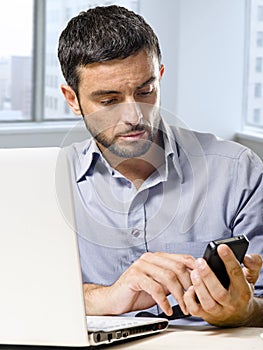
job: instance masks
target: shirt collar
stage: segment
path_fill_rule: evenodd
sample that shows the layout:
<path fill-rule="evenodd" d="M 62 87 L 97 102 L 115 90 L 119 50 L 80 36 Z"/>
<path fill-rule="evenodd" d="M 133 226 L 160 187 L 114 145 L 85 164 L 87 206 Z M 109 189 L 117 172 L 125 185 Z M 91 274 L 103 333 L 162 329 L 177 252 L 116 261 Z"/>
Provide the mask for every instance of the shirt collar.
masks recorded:
<path fill-rule="evenodd" d="M 93 171 L 96 163 L 100 158 L 107 168 L 110 168 L 109 164 L 106 161 L 102 156 L 100 151 L 94 139 L 92 138 L 85 142 L 82 146 L 79 151 L 78 161 L 78 167 L 76 171 L 76 178 L 78 183 L 85 175 L 93 174 L 92 173 Z"/>
<path fill-rule="evenodd" d="M 169 159 L 171 160 L 174 167 L 179 177 L 181 182 L 183 181 L 183 176 L 182 171 L 179 160 L 178 147 L 175 135 L 170 126 L 162 119 L 160 126 L 161 132 L 162 130 L 164 145 L 165 152 L 166 166 L 166 176 L 168 176 L 168 171 Z"/>
<path fill-rule="evenodd" d="M 102 155 L 94 139 L 92 138 L 85 142 L 83 148 L 83 142 L 81 148 L 79 151 L 79 159 L 78 166 L 76 170 L 77 182 L 79 181 L 86 175 L 92 174 L 95 166 L 96 162 L 100 159 L 112 174 L 113 170 L 109 164 Z M 169 159 L 171 159 L 173 165 L 181 181 L 183 180 L 182 170 L 179 162 L 179 158 L 176 139 L 174 134 L 172 130 L 168 124 L 162 119 L 160 126 L 163 136 L 166 164 L 166 176 L 168 176 L 168 171 Z"/>

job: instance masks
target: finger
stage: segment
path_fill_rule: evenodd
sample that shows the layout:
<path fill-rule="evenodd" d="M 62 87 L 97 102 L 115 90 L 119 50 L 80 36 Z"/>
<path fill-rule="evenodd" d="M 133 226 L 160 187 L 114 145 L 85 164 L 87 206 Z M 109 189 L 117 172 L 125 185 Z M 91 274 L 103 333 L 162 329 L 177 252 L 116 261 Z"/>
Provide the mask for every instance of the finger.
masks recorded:
<path fill-rule="evenodd" d="M 252 254 L 250 255 L 246 254 L 243 262 L 246 267 L 252 269 L 256 269 L 260 270 L 262 266 L 263 263 L 262 258 L 259 254 Z"/>
<path fill-rule="evenodd" d="M 140 269 L 144 276 L 146 275 L 162 286 L 163 290 L 169 291 L 165 294 L 172 294 L 177 301 L 181 308 L 186 315 L 188 313 L 185 305 L 183 297 L 184 293 L 184 288 L 181 284 L 176 273 L 169 268 L 175 266 L 171 266 L 166 262 L 164 263 L 165 267 L 156 265 L 153 265 L 152 261 L 147 259 L 143 259 L 143 265 L 140 260 L 135 263 L 140 264 Z M 186 288 L 188 288 L 191 283 L 189 273 L 187 270 L 188 279 L 190 281 Z"/>
<path fill-rule="evenodd" d="M 201 258 L 196 260 L 195 267 L 197 268 L 191 272 L 191 279 L 197 295 L 199 300 L 201 304 L 205 310 L 209 310 L 213 309 L 216 305 L 214 304 L 225 305 L 229 302 L 230 296 L 227 290 L 223 286 L 209 266 L 205 260 Z"/>
<path fill-rule="evenodd" d="M 198 302 L 197 301 L 197 296 L 195 290 L 193 286 L 190 286 L 184 295 L 184 299 L 187 309 L 192 316 L 202 317 L 202 311 L 203 311 L 200 303 Z"/>
<path fill-rule="evenodd" d="M 259 276 L 260 271 L 262 266 L 262 259 L 260 255 L 256 254 L 252 254 L 250 255 L 246 255 L 243 262 L 244 264 L 243 272 L 244 272 L 246 278 L 249 283 L 255 284 Z"/>
<path fill-rule="evenodd" d="M 176 276 L 176 280 L 180 281 L 181 286 L 186 290 L 191 285 L 191 281 L 189 271 L 189 269 L 193 269 L 195 260 L 192 256 L 188 255 L 161 253 L 147 253 L 142 256 L 142 259 L 150 263 L 158 266 L 162 269 L 167 272 L 167 276 L 169 280 L 169 270 L 171 273 L 171 280 Z"/>
<path fill-rule="evenodd" d="M 223 295 L 225 295 L 226 291 L 217 279 L 208 266 L 205 266 L 206 263 L 204 261 L 204 268 L 202 278 L 197 269 L 191 272 L 191 277 L 194 289 L 199 302 L 203 310 L 207 313 L 217 314 L 222 311 L 221 299 L 224 301 Z M 221 293 L 219 292 L 221 288 Z"/>
<path fill-rule="evenodd" d="M 144 291 L 150 295 L 153 299 L 161 308 L 168 316 L 171 316 L 173 312 L 170 304 L 166 296 L 165 290 L 164 289 L 161 284 L 160 284 L 155 281 L 150 277 L 146 276 L 144 276 L 138 283 L 137 291 Z"/>

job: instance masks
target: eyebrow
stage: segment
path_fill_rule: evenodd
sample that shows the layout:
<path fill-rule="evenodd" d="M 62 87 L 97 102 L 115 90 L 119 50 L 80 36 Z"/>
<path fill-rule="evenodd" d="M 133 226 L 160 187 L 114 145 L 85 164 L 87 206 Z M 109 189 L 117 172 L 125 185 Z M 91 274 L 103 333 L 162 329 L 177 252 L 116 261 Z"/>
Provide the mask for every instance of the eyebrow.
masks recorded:
<path fill-rule="evenodd" d="M 115 94 L 122 94 L 118 91 L 112 90 L 98 90 L 91 93 L 92 98 L 93 97 L 97 97 L 106 95 Z M 146 81 L 144 82 L 140 85 L 136 87 L 137 90 L 142 88 L 147 85 L 155 81 L 156 79 L 156 77 L 151 77 Z"/>

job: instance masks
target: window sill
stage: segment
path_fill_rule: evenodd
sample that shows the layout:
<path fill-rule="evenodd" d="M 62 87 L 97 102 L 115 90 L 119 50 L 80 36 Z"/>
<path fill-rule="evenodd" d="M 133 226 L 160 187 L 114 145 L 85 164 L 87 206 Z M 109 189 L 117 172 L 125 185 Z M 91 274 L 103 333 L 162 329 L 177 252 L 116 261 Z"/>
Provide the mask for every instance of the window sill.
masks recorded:
<path fill-rule="evenodd" d="M 39 133 L 60 132 L 67 132 L 71 130 L 76 128 L 76 130 L 81 130 L 85 127 L 82 121 L 50 121 L 46 122 L 31 122 L 9 123 L 0 123 L 0 134 L 12 134 L 35 133 Z"/>
<path fill-rule="evenodd" d="M 244 130 L 246 131 L 238 132 L 236 133 L 236 137 L 237 139 L 241 139 L 245 140 L 258 142 L 263 143 L 263 129 L 262 132 L 255 130 Z"/>
<path fill-rule="evenodd" d="M 0 148 L 37 147 L 58 147 L 81 141 L 88 138 L 89 135 L 82 120 L 80 121 L 67 121 L 59 122 L 55 121 L 47 122 L 35 122 L 13 123 L 0 124 Z"/>
<path fill-rule="evenodd" d="M 260 132 L 256 130 L 245 130 L 241 132 L 237 132 L 235 136 L 235 141 L 236 141 L 248 147 L 258 154 L 261 159 L 263 160 L 263 132 Z"/>

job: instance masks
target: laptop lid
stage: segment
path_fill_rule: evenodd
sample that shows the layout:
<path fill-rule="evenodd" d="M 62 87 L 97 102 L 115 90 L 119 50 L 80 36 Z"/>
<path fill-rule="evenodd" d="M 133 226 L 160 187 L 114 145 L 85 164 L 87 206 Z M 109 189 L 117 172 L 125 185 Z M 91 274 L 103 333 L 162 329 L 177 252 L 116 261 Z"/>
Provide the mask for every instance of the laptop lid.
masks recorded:
<path fill-rule="evenodd" d="M 89 345 L 83 299 L 81 274 L 80 270 L 76 237 L 71 224 L 65 216 L 71 215 L 70 195 L 67 166 L 61 157 L 58 165 L 59 148 L 33 148 L 29 149 L 0 149 L 0 278 L 1 282 L 0 295 L 0 344 L 55 345 L 80 346 Z M 58 193 L 57 184 L 61 186 L 59 196 L 63 195 L 62 201 L 65 207 L 61 210 L 57 198 Z"/>
<path fill-rule="evenodd" d="M 27 149 L 0 149 L 0 277 L 1 281 L 0 296 L 0 344 L 56 346 L 84 346 L 106 344 L 125 339 L 158 332 L 164 330 L 169 322 L 165 319 L 150 319 L 118 317 L 102 317 L 90 316 L 86 320 L 82 284 L 82 280 L 77 239 L 75 231 L 72 195 L 69 171 L 66 154 L 62 148 L 29 148 Z"/>

